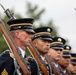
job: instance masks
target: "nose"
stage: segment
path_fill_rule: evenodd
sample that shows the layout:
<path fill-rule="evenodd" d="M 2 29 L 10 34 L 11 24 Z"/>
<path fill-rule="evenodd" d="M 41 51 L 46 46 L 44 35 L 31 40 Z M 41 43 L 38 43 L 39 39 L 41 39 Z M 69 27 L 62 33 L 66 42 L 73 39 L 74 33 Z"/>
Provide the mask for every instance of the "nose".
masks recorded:
<path fill-rule="evenodd" d="M 70 62 L 70 58 L 66 58 L 67 62 Z"/>
<path fill-rule="evenodd" d="M 62 51 L 61 50 L 57 50 L 57 51 L 60 55 Z"/>
<path fill-rule="evenodd" d="M 46 41 L 46 47 L 47 45 L 50 49 L 50 42 Z"/>
<path fill-rule="evenodd" d="M 75 68 L 76 70 L 76 66 L 74 66 Z"/>

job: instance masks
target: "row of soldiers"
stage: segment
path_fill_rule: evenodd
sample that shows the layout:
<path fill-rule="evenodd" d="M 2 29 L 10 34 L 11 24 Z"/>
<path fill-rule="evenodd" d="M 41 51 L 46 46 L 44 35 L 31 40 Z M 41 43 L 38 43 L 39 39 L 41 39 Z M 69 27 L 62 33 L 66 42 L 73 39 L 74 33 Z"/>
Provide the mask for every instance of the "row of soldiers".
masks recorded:
<path fill-rule="evenodd" d="M 29 47 L 30 43 L 32 42 L 32 43 L 36 49 L 41 60 L 44 64 L 47 70 L 48 74 L 49 75 L 76 75 L 76 55 L 75 53 L 71 53 L 71 46 L 67 45 L 66 43 L 66 39 L 65 39 L 61 37 L 51 36 L 51 32 L 54 30 L 50 27 L 46 26 L 33 29 L 32 24 L 33 26 L 34 20 L 35 19 L 29 18 L 21 18 L 23 19 L 18 19 L 10 20 L 6 23 L 9 25 L 10 29 L 10 35 L 11 35 L 13 40 L 17 46 L 19 51 L 20 51 L 21 56 L 23 57 L 26 62 L 27 60 L 28 69 L 30 73 L 30 75 L 45 75 L 43 71 L 41 69 L 39 64 L 33 55 L 34 54 L 32 54 L 28 56 L 27 57 L 26 48 Z M 0 55 L 0 75 L 24 75 L 16 60 L 14 60 L 14 58 L 16 59 L 13 53 L 14 52 L 12 52 L 8 49 L 6 50 L 2 53 Z M 31 53 L 31 50 L 30 51 Z"/>

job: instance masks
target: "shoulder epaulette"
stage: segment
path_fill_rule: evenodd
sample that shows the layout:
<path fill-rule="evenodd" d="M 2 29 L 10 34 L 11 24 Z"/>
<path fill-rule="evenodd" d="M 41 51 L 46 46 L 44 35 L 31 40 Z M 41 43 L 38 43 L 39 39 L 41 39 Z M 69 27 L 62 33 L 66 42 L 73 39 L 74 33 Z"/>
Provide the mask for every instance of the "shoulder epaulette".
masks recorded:
<path fill-rule="evenodd" d="M 34 59 L 32 56 L 32 55 L 29 56 L 25 59 L 29 59 L 27 60 L 33 61 Z"/>
<path fill-rule="evenodd" d="M 0 53 L 0 56 L 7 54 L 9 54 L 11 58 L 14 58 L 14 54 L 9 50 L 5 50 L 1 55 Z"/>

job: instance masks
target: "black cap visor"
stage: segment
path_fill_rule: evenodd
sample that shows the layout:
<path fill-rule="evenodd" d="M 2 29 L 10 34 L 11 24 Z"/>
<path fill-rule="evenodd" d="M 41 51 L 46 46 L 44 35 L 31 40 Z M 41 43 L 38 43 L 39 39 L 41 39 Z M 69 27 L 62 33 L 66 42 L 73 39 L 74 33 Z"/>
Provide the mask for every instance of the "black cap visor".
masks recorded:
<path fill-rule="evenodd" d="M 76 65 L 76 59 L 72 59 L 74 60 L 71 60 L 71 64 Z"/>
<path fill-rule="evenodd" d="M 63 48 L 63 45 L 61 44 L 52 44 L 51 43 L 50 48 L 52 48 L 56 50 L 61 50 L 62 52 Z"/>
<path fill-rule="evenodd" d="M 66 54 L 61 55 L 65 58 L 70 58 L 71 56 L 72 55 Z"/>
<path fill-rule="evenodd" d="M 36 39 L 37 38 L 41 38 L 39 39 L 46 40 L 52 42 L 53 41 L 50 35 L 46 34 L 47 35 L 43 34 L 38 34 L 37 36 L 36 34 L 32 40 Z"/>
<path fill-rule="evenodd" d="M 32 27 L 33 26 L 11 26 L 10 29 L 10 31 L 15 30 L 23 30 L 29 33 L 34 34 L 35 34 L 35 32 Z"/>
<path fill-rule="evenodd" d="M 35 34 L 35 31 L 32 29 L 22 29 L 25 31 L 30 34 Z"/>
<path fill-rule="evenodd" d="M 51 42 L 52 42 L 52 39 L 48 37 L 46 38 L 39 37 L 40 39 L 45 40 Z"/>

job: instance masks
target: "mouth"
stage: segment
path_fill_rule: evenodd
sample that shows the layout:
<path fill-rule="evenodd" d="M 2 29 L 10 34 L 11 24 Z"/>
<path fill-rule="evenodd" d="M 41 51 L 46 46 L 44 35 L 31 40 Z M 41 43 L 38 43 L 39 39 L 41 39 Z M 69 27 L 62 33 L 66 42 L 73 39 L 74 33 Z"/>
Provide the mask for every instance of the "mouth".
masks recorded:
<path fill-rule="evenodd" d="M 44 49 L 48 51 L 50 49 L 48 48 Z"/>
<path fill-rule="evenodd" d="M 69 62 L 67 62 L 66 65 L 69 65 Z"/>
<path fill-rule="evenodd" d="M 32 40 L 27 41 L 30 43 Z"/>
<path fill-rule="evenodd" d="M 57 55 L 57 57 L 62 57 L 59 55 Z"/>

